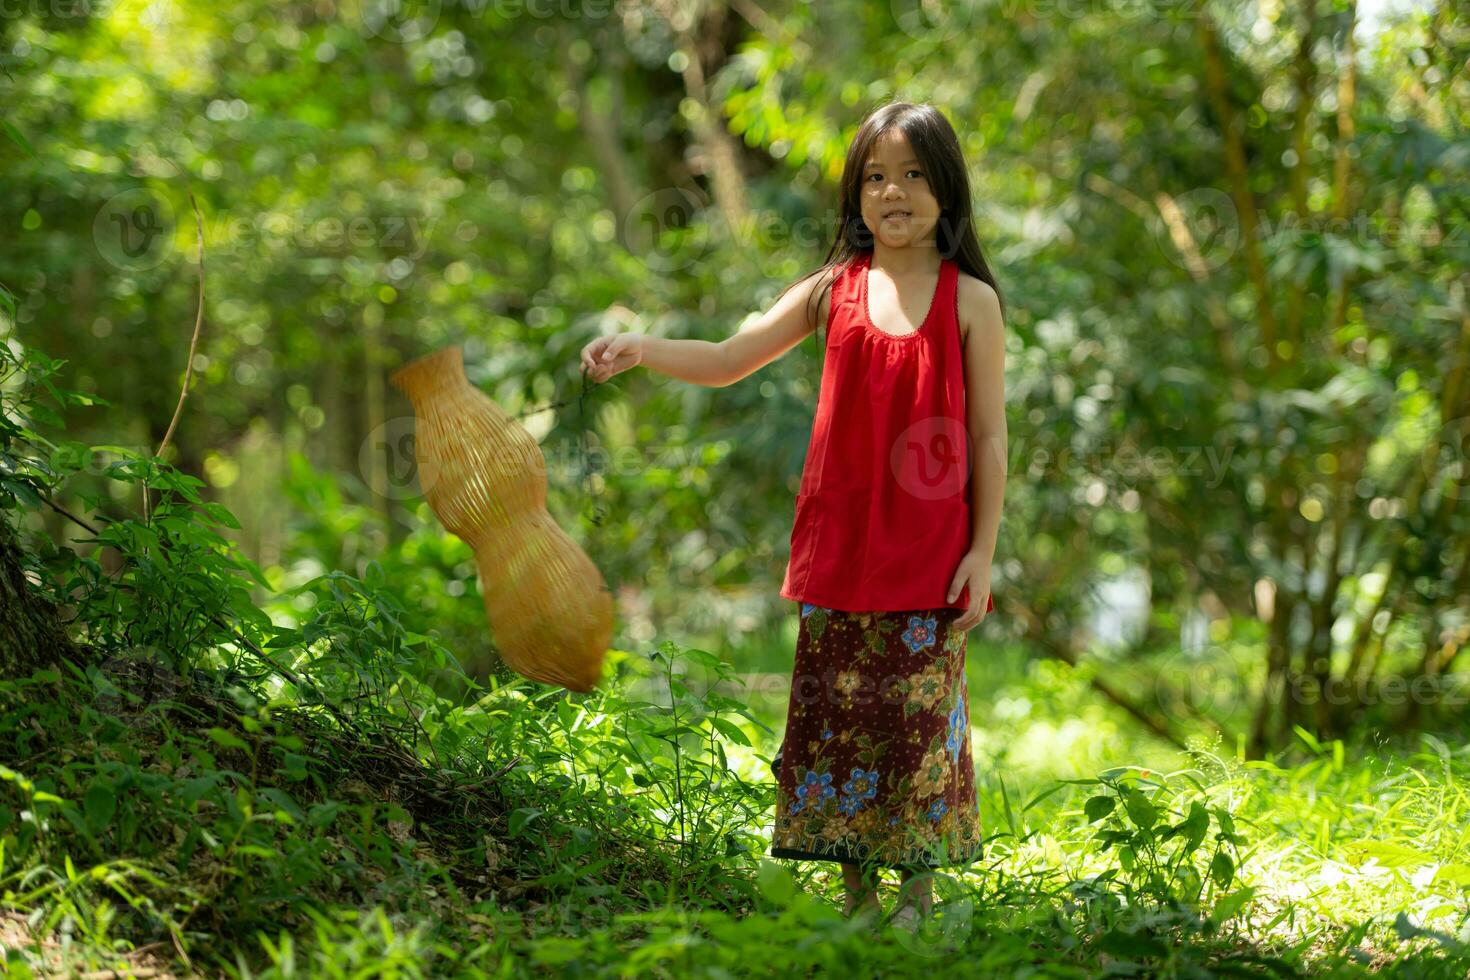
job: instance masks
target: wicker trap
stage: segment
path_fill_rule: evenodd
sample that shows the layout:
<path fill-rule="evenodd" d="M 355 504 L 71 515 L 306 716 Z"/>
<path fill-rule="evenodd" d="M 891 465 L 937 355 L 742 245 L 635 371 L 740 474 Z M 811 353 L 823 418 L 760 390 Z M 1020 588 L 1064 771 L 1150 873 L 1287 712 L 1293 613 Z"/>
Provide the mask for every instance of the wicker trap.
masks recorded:
<path fill-rule="evenodd" d="M 467 542 L 475 553 L 487 617 L 503 660 L 526 678 L 582 692 L 595 688 L 613 629 L 613 601 L 600 572 L 578 544 L 554 521 L 547 509 L 546 459 L 534 436 L 466 378 L 460 347 L 451 346 L 409 363 L 390 376 L 390 382 L 411 400 L 415 415 L 415 450 L 420 485 L 432 510 L 447 529 Z"/>

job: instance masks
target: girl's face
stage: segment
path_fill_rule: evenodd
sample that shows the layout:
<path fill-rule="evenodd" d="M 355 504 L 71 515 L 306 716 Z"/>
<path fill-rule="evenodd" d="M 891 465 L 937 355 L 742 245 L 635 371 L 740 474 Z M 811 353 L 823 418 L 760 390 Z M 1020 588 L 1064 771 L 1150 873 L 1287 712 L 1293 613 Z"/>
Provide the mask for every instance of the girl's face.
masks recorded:
<path fill-rule="evenodd" d="M 933 233 L 942 209 L 930 189 L 928 178 L 905 135 L 895 127 L 876 140 L 865 165 L 861 186 L 860 208 L 862 218 L 877 240 L 892 248 L 904 247 L 933 240 Z"/>

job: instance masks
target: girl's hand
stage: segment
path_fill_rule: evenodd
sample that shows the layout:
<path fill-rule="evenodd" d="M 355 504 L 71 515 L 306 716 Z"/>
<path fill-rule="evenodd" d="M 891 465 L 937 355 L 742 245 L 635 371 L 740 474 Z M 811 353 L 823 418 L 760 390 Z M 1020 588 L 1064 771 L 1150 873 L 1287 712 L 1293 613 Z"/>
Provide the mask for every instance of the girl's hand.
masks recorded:
<path fill-rule="evenodd" d="M 588 343 L 581 351 L 581 362 L 584 369 L 595 381 L 602 382 L 641 363 L 643 358 L 643 335 L 629 332 L 599 337 Z"/>
<path fill-rule="evenodd" d="M 979 551 L 970 551 L 962 558 L 956 570 L 947 594 L 947 602 L 954 602 L 964 587 L 969 584 L 969 599 L 967 608 L 953 623 L 954 628 L 967 631 L 982 622 L 987 615 L 986 607 L 990 591 L 990 565 Z"/>

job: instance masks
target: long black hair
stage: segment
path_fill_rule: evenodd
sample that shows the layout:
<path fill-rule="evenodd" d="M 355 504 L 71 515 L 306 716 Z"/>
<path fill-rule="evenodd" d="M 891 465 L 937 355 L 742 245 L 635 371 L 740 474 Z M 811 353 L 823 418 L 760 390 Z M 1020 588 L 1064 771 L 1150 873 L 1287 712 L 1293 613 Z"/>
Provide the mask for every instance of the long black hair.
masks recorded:
<path fill-rule="evenodd" d="M 873 234 L 861 217 L 861 187 L 866 160 L 878 139 L 895 127 L 906 137 L 928 179 L 930 189 L 942 207 L 936 230 L 936 244 L 941 257 L 955 260 L 961 270 L 987 283 L 996 291 L 1004 314 L 1005 299 L 985 260 L 975 232 L 968 173 L 956 133 L 945 115 L 933 105 L 893 101 L 879 104 L 865 116 L 847 151 L 841 182 L 841 199 L 836 233 L 822 265 L 786 287 L 782 294 L 815 275 L 827 277 L 821 288 L 813 293 L 815 304 L 807 309 L 808 322 L 814 322 L 823 294 L 830 288 L 838 270 L 860 255 L 873 251 Z"/>

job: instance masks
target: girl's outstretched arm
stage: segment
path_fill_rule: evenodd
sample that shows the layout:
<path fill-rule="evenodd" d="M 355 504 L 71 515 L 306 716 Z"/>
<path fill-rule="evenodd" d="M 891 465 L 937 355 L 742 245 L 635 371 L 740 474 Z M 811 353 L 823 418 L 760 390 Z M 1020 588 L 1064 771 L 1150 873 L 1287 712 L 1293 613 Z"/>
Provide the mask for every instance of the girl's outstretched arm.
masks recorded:
<path fill-rule="evenodd" d="M 600 382 L 637 365 L 680 380 L 712 387 L 723 387 L 739 381 L 800 343 L 816 327 L 806 312 L 814 290 L 827 278 L 814 273 L 787 290 L 758 320 L 719 342 L 693 339 L 674 339 L 629 332 L 601 336 L 588 343 L 581 351 L 581 363 L 593 379 Z M 824 295 L 817 313 L 817 323 L 824 317 L 828 298 Z"/>

